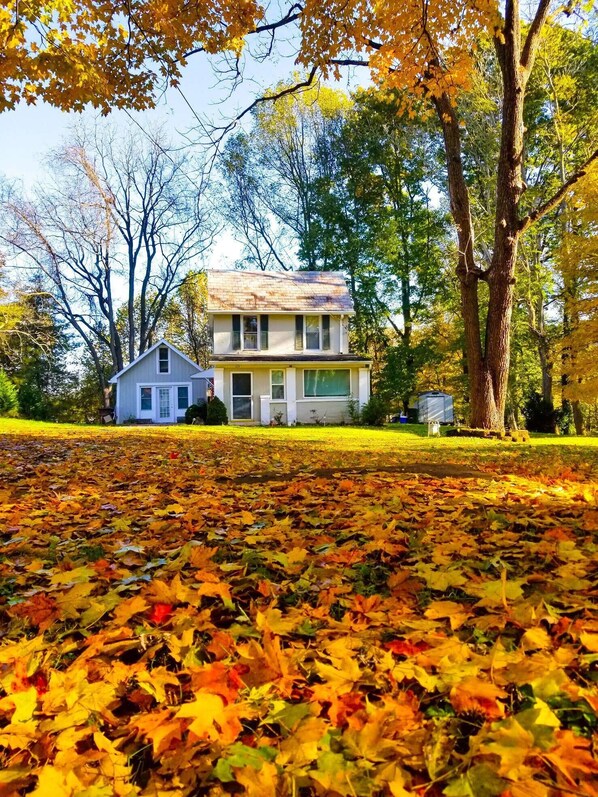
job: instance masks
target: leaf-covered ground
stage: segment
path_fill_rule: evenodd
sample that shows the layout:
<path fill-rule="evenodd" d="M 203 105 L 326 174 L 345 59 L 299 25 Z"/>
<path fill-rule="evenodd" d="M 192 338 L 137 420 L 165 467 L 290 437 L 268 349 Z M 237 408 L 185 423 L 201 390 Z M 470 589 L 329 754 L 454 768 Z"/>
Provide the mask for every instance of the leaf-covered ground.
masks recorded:
<path fill-rule="evenodd" d="M 399 429 L 94 429 L 3 421 L 0 430 L 0 793 L 8 795 L 74 796 L 143 795 L 447 795 L 451 797 L 548 797 L 598 794 L 597 729 L 598 441 L 535 440 L 531 445 L 474 440 L 429 440 Z"/>

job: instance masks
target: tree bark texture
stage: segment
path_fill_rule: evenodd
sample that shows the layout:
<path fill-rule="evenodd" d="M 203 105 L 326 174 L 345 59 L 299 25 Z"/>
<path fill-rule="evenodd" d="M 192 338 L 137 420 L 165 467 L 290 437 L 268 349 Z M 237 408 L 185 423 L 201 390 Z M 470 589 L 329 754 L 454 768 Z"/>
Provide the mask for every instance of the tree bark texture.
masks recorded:
<path fill-rule="evenodd" d="M 483 428 L 503 428 L 510 359 L 510 331 L 513 306 L 517 253 L 522 224 L 519 214 L 519 202 L 523 189 L 522 171 L 523 147 L 523 114 L 526 83 L 532 67 L 541 29 L 546 17 L 546 1 L 540 0 L 536 15 L 522 51 L 519 8 L 519 0 L 506 0 L 504 27 L 495 43 L 503 81 L 503 95 L 500 152 L 498 161 L 493 255 L 488 269 L 484 271 L 476 265 L 474 250 L 474 229 L 463 165 L 459 120 L 450 98 L 446 94 L 432 99 L 442 128 L 447 160 L 448 183 L 451 211 L 456 226 L 459 246 L 457 273 L 459 279 L 469 381 L 471 426 Z M 480 317 L 479 280 L 488 282 L 489 299 L 483 334 Z"/>

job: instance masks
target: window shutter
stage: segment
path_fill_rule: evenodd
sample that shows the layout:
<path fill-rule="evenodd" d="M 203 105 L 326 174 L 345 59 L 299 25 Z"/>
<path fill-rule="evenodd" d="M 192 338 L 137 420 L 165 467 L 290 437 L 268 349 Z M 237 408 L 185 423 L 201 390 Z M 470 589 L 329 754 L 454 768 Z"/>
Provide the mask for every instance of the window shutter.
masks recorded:
<path fill-rule="evenodd" d="M 330 350 L 330 315 L 322 315 L 322 350 Z"/>
<path fill-rule="evenodd" d="M 303 329 L 304 319 L 302 315 L 295 315 L 295 350 L 303 350 Z"/>
<path fill-rule="evenodd" d="M 232 346 L 233 350 L 239 350 L 241 347 L 241 319 L 239 314 L 233 314 L 232 317 Z"/>
<path fill-rule="evenodd" d="M 260 315 L 260 348 L 263 350 L 267 350 L 269 346 L 269 315 Z"/>

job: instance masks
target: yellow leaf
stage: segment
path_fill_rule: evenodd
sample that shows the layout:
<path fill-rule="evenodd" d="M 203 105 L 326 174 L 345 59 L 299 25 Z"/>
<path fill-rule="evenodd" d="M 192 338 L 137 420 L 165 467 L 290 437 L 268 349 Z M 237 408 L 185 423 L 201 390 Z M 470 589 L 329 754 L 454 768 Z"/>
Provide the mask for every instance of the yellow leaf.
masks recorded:
<path fill-rule="evenodd" d="M 291 633 L 297 625 L 297 620 L 283 617 L 282 611 L 275 608 L 268 608 L 266 612 L 264 613 L 258 611 L 256 615 L 256 625 L 258 629 L 262 630 L 267 627 L 276 635 L 287 635 Z"/>
<path fill-rule="evenodd" d="M 141 614 L 145 612 L 149 609 L 149 605 L 140 595 L 136 595 L 123 601 L 114 608 L 113 614 L 114 622 L 119 625 L 125 625 L 129 619 L 136 614 Z"/>
<path fill-rule="evenodd" d="M 139 686 L 153 696 L 160 703 L 166 702 L 166 686 L 172 686 L 179 690 L 180 688 L 178 678 L 165 667 L 161 666 L 146 670 L 141 670 L 136 676 Z"/>
<path fill-rule="evenodd" d="M 37 705 L 38 697 L 37 691 L 34 686 L 25 691 L 12 694 L 9 699 L 15 704 L 15 710 L 11 719 L 12 723 L 23 722 L 27 722 L 32 719 L 35 710 Z"/>
<path fill-rule="evenodd" d="M 153 732 L 147 734 L 152 742 L 154 755 L 158 757 L 171 746 L 172 741 L 182 739 L 182 724 L 180 719 L 175 719 L 168 722 L 163 723 L 157 726 Z"/>
<path fill-rule="evenodd" d="M 95 572 L 92 568 L 86 566 L 83 566 L 70 570 L 55 573 L 50 579 L 50 583 L 54 585 L 60 585 L 75 584 L 88 581 L 97 574 Z"/>
<path fill-rule="evenodd" d="M 580 641 L 585 648 L 593 653 L 598 653 L 598 633 L 594 633 L 582 632 L 580 635 Z"/>
<path fill-rule="evenodd" d="M 199 739 L 207 738 L 213 740 L 219 739 L 224 743 L 231 743 L 241 731 L 242 727 L 238 719 L 236 707 L 233 705 L 226 707 L 223 700 L 220 696 L 205 692 L 198 694 L 193 702 L 182 705 L 175 716 L 179 718 L 192 718 L 192 722 L 187 729 Z"/>
<path fill-rule="evenodd" d="M 455 630 L 462 626 L 469 616 L 469 612 L 466 611 L 463 605 L 452 601 L 434 601 L 429 604 L 424 616 L 430 619 L 438 619 L 449 618 L 451 630 Z"/>
<path fill-rule="evenodd" d="M 552 647 L 552 642 L 551 638 L 545 629 L 541 627 L 529 629 L 525 632 L 521 640 L 521 645 L 524 650 L 544 650 Z"/>
<path fill-rule="evenodd" d="M 38 723 L 35 721 L 23 721 L 15 724 L 9 724 L 0 730 L 0 746 L 15 750 L 26 749 L 31 741 L 36 738 L 38 731 Z"/>
<path fill-rule="evenodd" d="M 338 694 L 342 694 L 352 691 L 353 687 L 360 679 L 362 674 L 356 659 L 352 657 L 346 657 L 341 660 L 338 667 L 319 662 L 316 663 L 316 668 L 319 675 L 323 678 L 327 685 L 332 687 Z"/>

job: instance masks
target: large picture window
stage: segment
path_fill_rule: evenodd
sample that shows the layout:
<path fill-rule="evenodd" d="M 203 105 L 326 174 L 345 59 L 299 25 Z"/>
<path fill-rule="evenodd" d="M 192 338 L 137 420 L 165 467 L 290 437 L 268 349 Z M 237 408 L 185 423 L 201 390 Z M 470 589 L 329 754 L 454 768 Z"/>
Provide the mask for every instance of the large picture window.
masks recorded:
<path fill-rule="evenodd" d="M 252 377 L 251 373 L 232 373 L 232 420 L 252 420 Z"/>
<path fill-rule="evenodd" d="M 346 397 L 350 396 L 351 390 L 350 369 L 306 369 L 304 372 L 304 398 L 321 397 Z"/>

